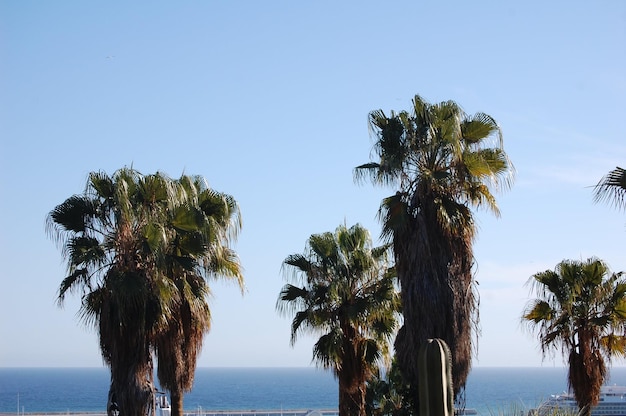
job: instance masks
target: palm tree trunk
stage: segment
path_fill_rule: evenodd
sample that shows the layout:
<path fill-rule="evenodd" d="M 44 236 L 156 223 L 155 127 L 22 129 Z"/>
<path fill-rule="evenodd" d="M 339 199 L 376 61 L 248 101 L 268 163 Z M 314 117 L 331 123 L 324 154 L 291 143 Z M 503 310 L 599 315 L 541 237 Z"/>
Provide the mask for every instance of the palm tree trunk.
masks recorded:
<path fill-rule="evenodd" d="M 113 359 L 109 360 L 111 379 L 109 398 L 115 400 L 120 416 L 141 416 L 146 415 L 153 409 L 154 399 L 153 367 L 147 340 L 137 328 L 126 329 L 118 332 L 108 339 L 103 339 L 103 336 L 110 335 L 106 321 L 101 320 L 101 344 L 106 346 L 115 345 Z"/>
<path fill-rule="evenodd" d="M 109 393 L 110 401 L 116 403 L 116 407 L 120 415 L 125 416 L 143 416 L 149 413 L 152 402 L 153 389 L 151 383 L 145 380 L 141 381 L 133 374 L 127 374 L 128 377 L 117 377 L 117 380 L 112 380 Z M 109 405 L 108 414 L 112 414 L 112 409 Z"/>
<path fill-rule="evenodd" d="M 183 391 L 177 389 L 170 392 L 171 398 L 170 396 L 172 409 L 171 416 L 183 416 Z"/>
<path fill-rule="evenodd" d="M 365 397 L 365 390 L 364 386 L 360 386 L 356 383 L 348 376 L 346 376 L 345 372 L 341 372 L 338 377 L 339 381 L 339 416 L 366 416 Z"/>
<path fill-rule="evenodd" d="M 343 354 L 341 368 L 337 373 L 339 384 L 339 416 L 366 416 L 366 385 L 363 364 L 356 349 L 355 341 L 357 338 L 357 331 L 347 321 L 343 320 L 341 325 L 344 335 L 342 350 Z"/>
<path fill-rule="evenodd" d="M 573 392 L 580 409 L 581 416 L 590 416 L 591 407 L 598 403 L 600 395 L 601 387 L 604 383 L 606 375 L 606 366 L 603 358 L 600 352 L 592 348 L 592 336 L 587 328 L 581 328 L 578 333 L 578 340 L 577 347 L 573 347 L 570 353 L 569 362 L 568 382 Z"/>
<path fill-rule="evenodd" d="M 417 348 L 429 338 L 441 338 L 449 345 L 452 355 L 452 367 L 455 399 L 459 396 L 465 385 L 471 364 L 472 321 L 476 316 L 476 299 L 472 290 L 472 269 L 471 240 L 462 234 L 448 237 L 438 226 L 435 217 L 429 219 L 426 212 L 412 219 L 404 233 L 398 232 L 394 235 L 394 245 L 397 272 L 400 279 L 403 303 L 404 324 L 398 334 L 395 344 L 398 358 L 403 374 L 412 387 L 417 386 Z"/>

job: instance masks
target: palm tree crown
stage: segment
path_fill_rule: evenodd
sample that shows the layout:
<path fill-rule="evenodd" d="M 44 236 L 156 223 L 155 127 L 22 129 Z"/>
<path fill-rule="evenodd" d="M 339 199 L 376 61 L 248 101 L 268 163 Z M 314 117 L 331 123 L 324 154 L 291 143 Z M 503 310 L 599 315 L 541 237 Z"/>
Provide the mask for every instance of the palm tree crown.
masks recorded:
<path fill-rule="evenodd" d="M 415 95 L 412 112 L 391 113 L 388 117 L 382 110 L 370 112 L 370 127 L 377 137 L 373 150 L 379 160 L 355 167 L 355 180 L 360 181 L 368 177 L 376 184 L 396 186 L 397 193 L 383 200 L 379 213 L 383 226 L 383 236 L 392 240 L 396 266 L 402 293 L 404 324 L 397 337 L 396 347 L 400 368 L 412 386 L 417 387 L 416 355 L 420 344 L 430 338 L 443 338 L 451 348 L 453 359 L 453 374 L 455 394 L 459 394 L 465 384 L 471 363 L 472 328 L 477 322 L 477 298 L 474 292 L 472 273 L 473 260 L 472 245 L 476 230 L 470 206 L 484 206 L 497 215 L 499 210 L 491 190 L 507 189 L 511 184 L 514 170 L 504 150 L 500 128 L 492 117 L 480 112 L 468 117 L 454 101 L 431 104 Z"/>
<path fill-rule="evenodd" d="M 366 229 L 357 224 L 349 229 L 342 225 L 333 233 L 314 234 L 308 239 L 308 253 L 289 255 L 283 264 L 294 271 L 294 276 L 303 286 L 288 284 L 283 287 L 276 307 L 283 313 L 296 312 L 292 322 L 291 343 L 295 343 L 298 333 L 309 331 L 323 333 L 314 346 L 313 357 L 324 368 L 331 368 L 339 380 L 339 411 L 342 416 L 365 415 L 365 384 L 377 362 L 388 354 L 388 343 L 394 332 L 399 304 L 393 282 L 394 274 L 387 261 L 388 246 L 371 247 L 371 240 Z"/>
<path fill-rule="evenodd" d="M 202 334 L 208 330 L 209 315 L 205 297 L 209 290 L 204 279 L 219 273 L 243 282 L 235 253 L 228 247 L 228 243 L 240 226 L 237 206 L 232 197 L 210 190 L 200 177 L 183 176 L 178 180 L 173 180 L 161 173 L 144 176 L 134 169 L 124 168 L 109 176 L 102 172 L 91 173 L 84 193 L 72 196 L 52 210 L 48 217 L 48 229 L 61 245 L 68 264 L 68 275 L 60 284 L 58 300 L 61 304 L 68 293 L 78 290 L 82 295 L 80 314 L 85 323 L 98 327 L 102 356 L 111 369 L 111 384 L 109 401 L 115 401 L 121 412 L 133 414 L 146 414 L 154 400 L 152 353 L 164 347 L 168 334 L 181 327 L 189 332 L 189 327 L 202 326 Z M 193 324 L 183 325 L 182 311 Z M 167 367 L 167 363 L 161 360 L 160 365 Z"/>
<path fill-rule="evenodd" d="M 529 281 L 538 297 L 529 303 L 523 314 L 522 320 L 528 324 L 530 329 L 538 334 L 543 354 L 559 349 L 567 356 L 569 365 L 568 382 L 580 407 L 588 413 L 589 406 L 597 404 L 601 387 L 605 379 L 606 371 L 605 359 L 610 360 L 613 355 L 624 356 L 626 344 L 626 282 L 621 273 L 611 273 L 605 263 L 598 259 L 592 258 L 585 261 L 564 260 L 556 266 L 555 270 L 548 270 L 533 275 Z"/>

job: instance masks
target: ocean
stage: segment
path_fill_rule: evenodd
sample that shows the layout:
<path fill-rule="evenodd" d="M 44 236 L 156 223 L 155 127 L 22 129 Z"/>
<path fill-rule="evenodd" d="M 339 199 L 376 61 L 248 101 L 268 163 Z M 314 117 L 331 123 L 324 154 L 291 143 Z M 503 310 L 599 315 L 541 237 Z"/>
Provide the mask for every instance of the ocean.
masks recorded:
<path fill-rule="evenodd" d="M 337 382 L 330 372 L 314 368 L 197 368 L 193 390 L 185 396 L 184 405 L 186 411 L 255 409 L 259 410 L 300 409 L 336 409 L 338 405 Z M 109 380 L 108 368 L 0 368 L 0 413 L 105 411 Z M 497 368 L 475 367 L 469 377 L 466 390 L 466 407 L 477 409 L 481 415 L 497 414 L 510 409 L 532 408 L 551 394 L 561 393 L 567 389 L 566 369 L 561 367 L 519 368 Z M 626 385 L 626 367 L 616 367 L 611 370 L 610 384 Z"/>

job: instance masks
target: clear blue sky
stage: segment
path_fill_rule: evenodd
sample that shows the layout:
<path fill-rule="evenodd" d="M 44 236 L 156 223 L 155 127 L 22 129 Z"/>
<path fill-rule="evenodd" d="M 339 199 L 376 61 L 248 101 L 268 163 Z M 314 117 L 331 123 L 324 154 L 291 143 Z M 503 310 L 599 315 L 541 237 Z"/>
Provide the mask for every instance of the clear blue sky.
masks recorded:
<path fill-rule="evenodd" d="M 213 283 L 213 328 L 206 339 L 199 366 L 310 366 L 313 337 L 302 337 L 292 349 L 289 344 L 290 319 L 276 314 L 275 301 L 284 282 L 280 266 L 287 255 L 302 252 L 309 235 L 360 222 L 377 238 L 381 229 L 375 217 L 381 198 L 394 190 L 354 185 L 351 169 L 370 160 L 372 143 L 367 124 L 368 111 L 410 109 L 412 96 L 419 94 L 429 101 L 456 100 L 469 114 L 481 111 L 492 115 L 504 130 L 505 146 L 518 172 L 512 190 L 498 196 L 502 218 L 478 211 L 479 234 L 475 244 L 482 330 L 474 366 L 562 366 L 561 356 L 543 362 L 535 339 L 520 326 L 519 317 L 530 295 L 525 283 L 533 273 L 552 268 L 563 259 L 585 259 L 591 255 L 606 260 L 614 271 L 625 270 L 626 213 L 592 201 L 592 185 L 616 166 L 626 167 L 626 1 L 437 2 L 433 1 L 232 1 L 46 2 L 25 0 L 0 2 L 0 292 L 0 366 L 102 366 L 96 335 L 76 321 L 79 299 L 70 296 L 63 310 L 55 305 L 56 290 L 66 270 L 59 250 L 45 234 L 46 213 L 69 196 L 82 192 L 88 172 L 101 169 L 109 173 L 128 164 L 146 174 L 159 170 L 175 177 L 182 173 L 203 175 L 214 189 L 233 195 L 241 205 L 244 226 L 236 247 L 245 270 L 247 289 L 243 297 L 234 285 Z"/>

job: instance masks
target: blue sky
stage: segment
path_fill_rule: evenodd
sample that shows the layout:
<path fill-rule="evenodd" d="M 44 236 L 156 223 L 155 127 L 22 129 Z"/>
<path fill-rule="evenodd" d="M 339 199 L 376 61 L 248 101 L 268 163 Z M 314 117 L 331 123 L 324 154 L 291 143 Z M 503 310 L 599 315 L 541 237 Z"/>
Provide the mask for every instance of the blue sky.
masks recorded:
<path fill-rule="evenodd" d="M 475 245 L 482 331 L 474 366 L 561 366 L 561 355 L 543 361 L 535 338 L 522 328 L 518 320 L 530 294 L 525 283 L 533 273 L 550 269 L 563 259 L 603 258 L 614 271 L 625 270 L 626 214 L 604 204 L 594 204 L 591 187 L 616 166 L 626 166 L 626 1 L 501 2 L 347 1 L 112 2 L 39 2 L 26 0 L 0 2 L 0 258 L 0 366 L 102 366 L 95 332 L 77 322 L 78 297 L 70 297 L 62 310 L 55 305 L 56 290 L 66 270 L 59 250 L 45 234 L 45 215 L 70 195 L 82 192 L 88 172 L 131 166 L 146 174 L 160 170 L 174 177 L 182 173 L 203 175 L 216 190 L 231 194 L 240 204 L 244 226 L 235 247 L 244 266 L 247 288 L 243 297 L 235 285 L 212 282 L 213 329 L 207 337 L 198 366 L 310 366 L 313 337 L 301 337 L 293 349 L 289 344 L 290 319 L 276 314 L 275 301 L 284 282 L 280 264 L 289 254 L 301 253 L 310 234 L 333 230 L 340 224 L 362 223 L 377 240 L 380 229 L 375 215 L 382 198 L 394 191 L 353 183 L 352 168 L 369 160 L 373 141 L 368 132 L 367 115 L 371 110 L 408 110 L 415 93 L 432 102 L 454 99 L 470 114 L 481 111 L 492 115 L 502 127 L 506 149 L 518 172 L 512 190 L 498 196 L 502 218 L 478 210 L 479 233 Z"/>

